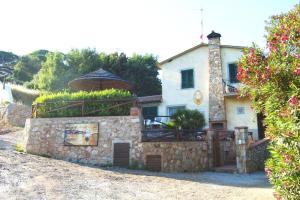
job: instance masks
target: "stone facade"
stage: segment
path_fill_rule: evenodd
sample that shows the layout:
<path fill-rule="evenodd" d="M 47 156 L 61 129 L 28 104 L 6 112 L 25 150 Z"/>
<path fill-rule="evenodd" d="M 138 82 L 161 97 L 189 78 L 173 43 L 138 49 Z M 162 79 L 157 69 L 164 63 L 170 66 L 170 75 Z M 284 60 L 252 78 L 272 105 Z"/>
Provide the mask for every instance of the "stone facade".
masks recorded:
<path fill-rule="evenodd" d="M 236 158 L 237 168 L 239 173 L 248 173 L 247 168 L 247 162 L 248 154 L 247 156 L 248 136 L 248 127 L 236 127 L 235 129 L 235 133 L 236 151 Z"/>
<path fill-rule="evenodd" d="M 87 164 L 102 165 L 113 164 L 113 144 L 123 142 L 130 143 L 130 163 L 142 160 L 143 156 L 142 154 L 141 132 L 140 120 L 138 116 L 112 116 L 110 117 L 85 117 L 63 118 L 49 118 L 27 119 L 25 128 L 24 139 L 24 145 L 28 153 L 41 155 L 45 155 L 60 159 Z M 64 131 L 69 123 L 99 123 L 99 131 L 98 146 L 64 146 Z"/>
<path fill-rule="evenodd" d="M 248 128 L 246 127 L 236 127 L 235 131 L 236 143 L 236 154 L 237 168 L 239 173 L 250 173 L 256 171 L 265 169 L 264 168 L 264 164 L 269 155 L 269 153 L 267 149 L 269 139 L 264 139 L 251 144 L 248 137 Z"/>
<path fill-rule="evenodd" d="M 265 165 L 264 164 L 267 159 L 268 157 L 269 159 L 269 152 L 267 149 L 268 143 L 269 145 L 269 141 L 268 139 L 264 139 L 259 141 L 258 141 L 250 145 L 249 145 L 248 149 L 247 168 L 247 172 L 252 172 L 260 170 L 264 170 Z"/>
<path fill-rule="evenodd" d="M 209 35 L 208 36 L 209 41 L 208 45 L 209 51 L 209 121 L 222 121 L 226 120 L 223 89 L 222 70 L 221 54 L 220 45 L 220 37 L 222 36 L 213 32 Z"/>
<path fill-rule="evenodd" d="M 24 134 L 24 145 L 28 153 L 37 154 L 79 163 L 98 165 L 111 165 L 113 162 L 113 143 L 130 143 L 130 164 L 142 166 L 146 165 L 146 159 L 147 155 L 160 155 L 162 159 L 161 166 L 161 170 L 165 172 L 191 172 L 205 170 L 209 168 L 209 164 L 208 153 L 210 149 L 208 141 L 165 142 L 141 142 L 141 121 L 139 116 L 123 116 L 119 117 L 85 117 L 63 118 L 49 118 L 27 119 Z M 64 132 L 70 124 L 93 123 L 99 123 L 99 137 L 97 146 L 64 146 Z M 131 113 L 138 114 L 135 111 Z"/>
<path fill-rule="evenodd" d="M 207 170 L 209 168 L 208 157 L 208 143 L 205 141 L 196 141 L 192 142 L 147 142 L 143 143 L 144 164 L 146 160 L 147 155 L 160 155 L 162 160 L 161 167 L 162 171 L 167 172 L 194 172 L 203 170 Z"/>
<path fill-rule="evenodd" d="M 2 107 L 0 109 L 0 119 L 4 121 L 4 122 L 13 126 L 23 127 L 25 126 L 25 122 L 27 118 L 31 117 L 31 108 L 28 106 L 20 104 L 12 103 Z"/>

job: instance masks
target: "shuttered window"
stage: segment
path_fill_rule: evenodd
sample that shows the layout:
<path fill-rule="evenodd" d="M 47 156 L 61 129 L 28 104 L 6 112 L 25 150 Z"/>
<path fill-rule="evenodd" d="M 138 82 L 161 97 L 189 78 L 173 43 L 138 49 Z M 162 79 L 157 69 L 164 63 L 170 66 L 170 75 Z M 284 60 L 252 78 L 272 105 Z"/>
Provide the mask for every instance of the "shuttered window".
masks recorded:
<path fill-rule="evenodd" d="M 154 106 L 152 107 L 143 107 L 142 110 L 143 115 L 144 119 L 149 119 L 154 120 L 154 119 L 158 114 L 158 107 Z"/>
<path fill-rule="evenodd" d="M 194 86 L 194 78 L 193 69 L 189 69 L 191 70 L 185 70 L 181 71 L 181 85 L 182 89 L 189 88 L 193 88 Z"/>
<path fill-rule="evenodd" d="M 239 82 L 237 78 L 237 65 L 234 63 L 230 64 L 229 65 L 229 79 L 230 83 L 237 83 Z"/>

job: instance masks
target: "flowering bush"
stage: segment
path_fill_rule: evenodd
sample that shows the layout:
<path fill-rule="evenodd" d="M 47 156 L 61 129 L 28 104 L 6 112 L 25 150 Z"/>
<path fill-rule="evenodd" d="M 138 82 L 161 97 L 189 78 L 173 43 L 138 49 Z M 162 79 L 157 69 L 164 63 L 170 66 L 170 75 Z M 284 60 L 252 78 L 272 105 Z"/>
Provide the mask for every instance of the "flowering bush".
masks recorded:
<path fill-rule="evenodd" d="M 266 117 L 264 121 L 266 127 L 266 134 L 271 139 L 270 148 L 271 158 L 267 161 L 265 170 L 276 191 L 274 195 L 277 199 L 284 199 L 293 200 L 300 199 L 300 3 L 295 8 L 288 13 L 272 17 L 266 28 L 267 32 L 267 54 L 263 50 L 254 45 L 253 47 L 245 49 L 242 57 L 239 62 L 238 69 L 238 78 L 245 86 L 242 91 L 242 95 L 248 95 L 252 99 L 254 109 L 258 112 L 262 112 Z"/>

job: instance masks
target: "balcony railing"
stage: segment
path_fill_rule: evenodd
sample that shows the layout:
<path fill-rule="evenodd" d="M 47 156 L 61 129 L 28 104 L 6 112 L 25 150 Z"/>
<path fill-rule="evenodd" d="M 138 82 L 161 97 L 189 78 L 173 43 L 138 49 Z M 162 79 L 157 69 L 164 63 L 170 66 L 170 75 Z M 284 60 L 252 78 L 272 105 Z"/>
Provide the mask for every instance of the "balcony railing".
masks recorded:
<path fill-rule="evenodd" d="M 236 86 L 231 85 L 223 80 L 223 86 L 224 96 L 234 96 L 238 94 L 238 88 L 234 87 Z"/>
<path fill-rule="evenodd" d="M 174 141 L 202 141 L 206 140 L 206 132 L 202 130 L 187 130 L 189 129 L 180 130 L 164 128 L 156 128 L 158 129 L 152 128 L 154 129 L 146 129 L 142 130 L 142 142 L 155 142 Z"/>
<path fill-rule="evenodd" d="M 143 116 L 147 119 L 144 120 L 144 126 L 142 132 L 142 142 L 152 142 L 173 141 L 201 141 L 206 139 L 206 132 L 202 130 L 188 129 L 178 130 L 169 124 L 170 120 L 170 116 L 156 116 L 148 117 L 150 118 Z"/>

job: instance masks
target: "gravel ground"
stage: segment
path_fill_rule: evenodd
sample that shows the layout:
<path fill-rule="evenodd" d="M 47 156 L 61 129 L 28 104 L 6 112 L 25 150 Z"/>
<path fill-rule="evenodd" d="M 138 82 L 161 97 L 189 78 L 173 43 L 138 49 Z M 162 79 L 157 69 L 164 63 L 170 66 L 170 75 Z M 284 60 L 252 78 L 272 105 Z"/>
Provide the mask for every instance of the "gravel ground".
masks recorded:
<path fill-rule="evenodd" d="M 179 199 L 190 200 L 208 200 L 212 199 L 233 200 L 252 200 L 257 199 L 266 200 L 273 199 L 272 195 L 273 191 L 267 181 L 263 173 L 256 173 L 249 175 L 228 174 L 207 172 L 199 173 L 158 173 L 135 170 L 118 169 L 114 168 L 106 169 L 79 165 L 77 164 L 33 155 L 21 153 L 14 151 L 14 146 L 21 134 L 21 130 L 14 130 L 12 133 L 0 135 L 0 199 L 11 200 L 28 200 L 53 199 L 57 200 L 80 199 L 88 200 L 101 199 L 119 199 L 132 200 L 136 199 L 140 200 L 165 199 L 175 200 Z"/>

